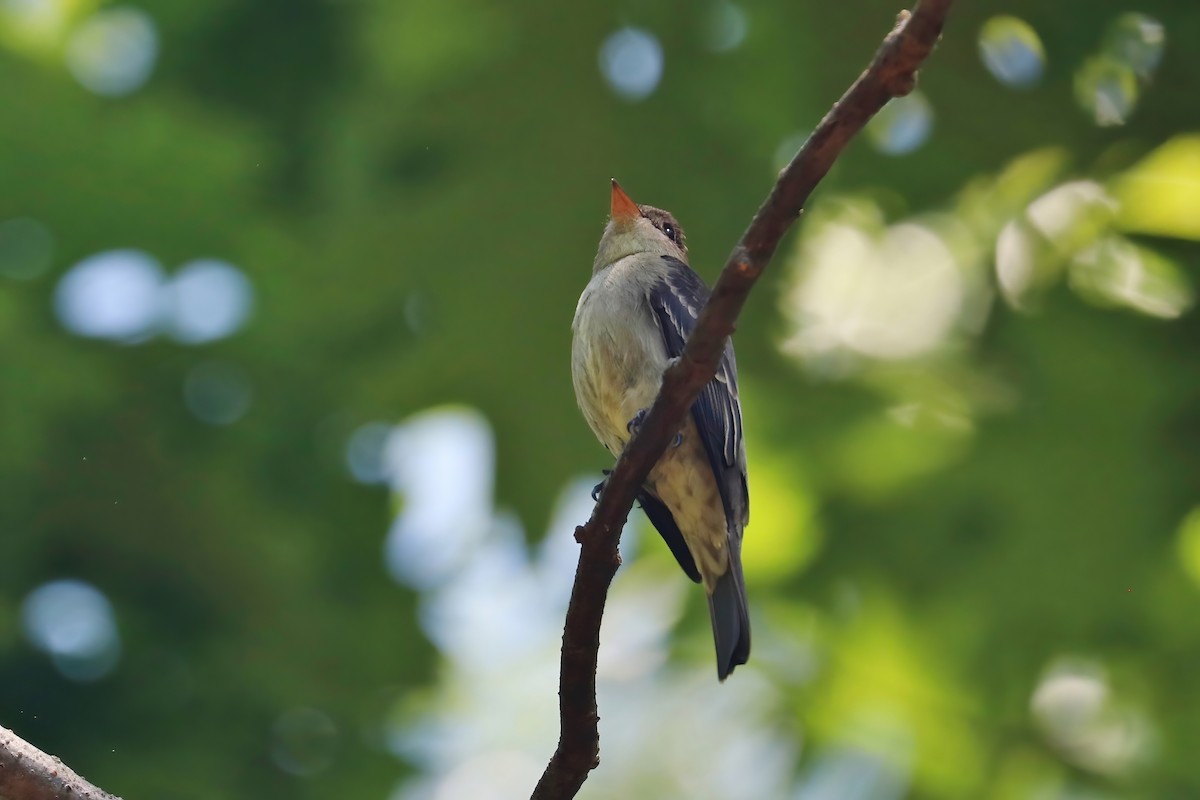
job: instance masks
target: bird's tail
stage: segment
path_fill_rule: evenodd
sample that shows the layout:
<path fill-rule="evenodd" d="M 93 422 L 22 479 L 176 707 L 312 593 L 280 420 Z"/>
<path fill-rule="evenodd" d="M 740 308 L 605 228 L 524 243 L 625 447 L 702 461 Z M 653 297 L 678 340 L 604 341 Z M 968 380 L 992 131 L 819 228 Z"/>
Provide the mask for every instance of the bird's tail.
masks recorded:
<path fill-rule="evenodd" d="M 730 552 L 729 569 L 715 581 L 712 592 L 708 597 L 717 657 L 717 668 L 719 680 L 724 681 L 736 666 L 747 662 L 750 649 L 750 629 L 746 595 L 739 554 Z"/>

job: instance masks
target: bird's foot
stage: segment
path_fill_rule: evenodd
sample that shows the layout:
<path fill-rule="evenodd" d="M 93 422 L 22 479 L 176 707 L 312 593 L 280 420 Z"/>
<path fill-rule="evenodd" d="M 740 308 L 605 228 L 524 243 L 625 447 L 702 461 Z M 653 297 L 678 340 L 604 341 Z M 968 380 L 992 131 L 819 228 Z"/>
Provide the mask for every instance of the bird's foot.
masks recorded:
<path fill-rule="evenodd" d="M 643 408 L 628 422 L 627 427 L 628 431 L 632 434 L 636 434 L 640 429 L 648 414 L 648 409 Z M 677 448 L 683 443 L 683 432 L 678 432 L 671 441 L 669 446 L 672 448 Z"/>
<path fill-rule="evenodd" d="M 591 497 L 594 502 L 598 502 L 600 496 L 607 482 L 608 476 L 611 475 L 612 470 L 608 469 L 604 469 L 601 473 L 606 477 L 594 486 L 591 492 Z"/>

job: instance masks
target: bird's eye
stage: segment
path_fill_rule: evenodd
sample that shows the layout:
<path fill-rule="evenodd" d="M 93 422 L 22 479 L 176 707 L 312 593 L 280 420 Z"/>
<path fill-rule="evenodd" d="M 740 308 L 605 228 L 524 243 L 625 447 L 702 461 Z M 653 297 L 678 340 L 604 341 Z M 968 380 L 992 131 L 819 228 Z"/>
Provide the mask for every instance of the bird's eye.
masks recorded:
<path fill-rule="evenodd" d="M 669 223 L 663 223 L 662 231 L 670 240 L 678 242 L 676 227 Z"/>

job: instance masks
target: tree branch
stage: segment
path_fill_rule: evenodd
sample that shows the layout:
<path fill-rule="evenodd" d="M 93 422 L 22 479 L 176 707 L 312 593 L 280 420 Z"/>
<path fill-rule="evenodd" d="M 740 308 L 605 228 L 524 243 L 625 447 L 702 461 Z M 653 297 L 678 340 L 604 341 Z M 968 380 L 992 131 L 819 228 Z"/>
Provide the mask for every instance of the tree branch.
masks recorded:
<path fill-rule="evenodd" d="M 919 0 L 911 14 L 903 11 L 868 67 L 826 115 L 779 177 L 768 197 L 733 250 L 680 359 L 665 371 L 660 391 L 643 424 L 622 452 L 587 523 L 575 531 L 582 548 L 566 617 L 560 667 L 560 737 L 558 746 L 532 795 L 532 800 L 557 800 L 574 797 L 599 759 L 598 712 L 596 702 L 596 674 L 600 629 L 608 589 L 620 563 L 617 547 L 623 526 L 637 492 L 703 386 L 714 376 L 727 337 L 732 334 L 748 293 L 762 273 L 786 231 L 798 217 L 807 199 L 846 145 L 890 99 L 908 94 L 916 84 L 916 71 L 935 46 L 953 0 Z"/>
<path fill-rule="evenodd" d="M 58 758 L 42 752 L 7 729 L 0 726 L 0 798 L 7 800 L 103 800 L 121 800 L 116 797 L 94 786 L 65 765 Z"/>

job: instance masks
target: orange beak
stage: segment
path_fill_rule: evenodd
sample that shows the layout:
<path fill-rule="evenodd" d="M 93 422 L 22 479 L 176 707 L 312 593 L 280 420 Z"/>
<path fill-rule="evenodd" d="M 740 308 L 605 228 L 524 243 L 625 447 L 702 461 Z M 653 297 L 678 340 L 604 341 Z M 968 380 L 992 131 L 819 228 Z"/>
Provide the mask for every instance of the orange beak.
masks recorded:
<path fill-rule="evenodd" d="M 627 195 L 614 178 L 612 182 L 611 203 L 611 215 L 613 219 L 626 221 L 634 219 L 641 215 L 641 211 L 635 202 Z"/>

